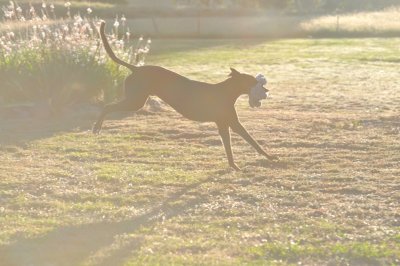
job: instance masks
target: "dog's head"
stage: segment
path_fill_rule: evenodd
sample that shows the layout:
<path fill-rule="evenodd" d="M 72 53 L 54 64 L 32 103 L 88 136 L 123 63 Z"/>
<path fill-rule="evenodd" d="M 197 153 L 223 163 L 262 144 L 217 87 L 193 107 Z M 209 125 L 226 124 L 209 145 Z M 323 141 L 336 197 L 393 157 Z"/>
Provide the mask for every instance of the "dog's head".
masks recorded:
<path fill-rule="evenodd" d="M 261 106 L 261 100 L 268 98 L 268 90 L 264 87 L 267 83 L 266 78 L 260 74 L 255 77 L 247 74 L 241 73 L 235 69 L 231 68 L 231 74 L 229 75 L 235 82 L 240 89 L 243 94 L 249 94 L 249 105 L 253 108 Z"/>

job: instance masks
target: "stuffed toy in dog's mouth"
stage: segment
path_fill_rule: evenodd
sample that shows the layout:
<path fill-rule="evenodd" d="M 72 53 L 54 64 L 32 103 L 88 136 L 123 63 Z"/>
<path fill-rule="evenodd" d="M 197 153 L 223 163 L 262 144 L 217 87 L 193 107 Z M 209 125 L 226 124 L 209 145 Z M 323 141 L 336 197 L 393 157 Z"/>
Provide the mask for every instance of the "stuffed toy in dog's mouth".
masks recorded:
<path fill-rule="evenodd" d="M 250 107 L 254 108 L 261 107 L 261 100 L 267 99 L 268 95 L 268 90 L 264 87 L 267 83 L 267 81 L 264 75 L 260 74 L 259 73 L 256 77 L 256 78 L 258 82 L 250 91 L 249 96 L 249 103 Z"/>

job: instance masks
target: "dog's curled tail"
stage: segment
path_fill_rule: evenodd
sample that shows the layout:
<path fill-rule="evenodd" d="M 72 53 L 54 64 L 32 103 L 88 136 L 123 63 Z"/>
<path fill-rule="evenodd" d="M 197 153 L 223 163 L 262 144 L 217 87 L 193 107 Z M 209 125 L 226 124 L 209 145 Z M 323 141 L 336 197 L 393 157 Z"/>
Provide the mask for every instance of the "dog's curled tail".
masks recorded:
<path fill-rule="evenodd" d="M 102 20 L 100 27 L 100 35 L 105 49 L 110 58 L 116 63 L 126 67 L 133 71 L 133 70 L 137 68 L 137 67 L 122 60 L 117 57 L 110 46 L 107 38 L 105 32 L 105 24 L 107 24 L 103 21 Z"/>

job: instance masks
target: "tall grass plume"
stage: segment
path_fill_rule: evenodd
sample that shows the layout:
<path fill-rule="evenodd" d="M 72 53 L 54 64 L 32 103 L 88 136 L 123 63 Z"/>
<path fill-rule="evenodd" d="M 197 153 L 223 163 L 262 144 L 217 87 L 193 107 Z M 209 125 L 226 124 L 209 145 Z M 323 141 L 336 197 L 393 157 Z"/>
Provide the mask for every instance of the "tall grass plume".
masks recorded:
<path fill-rule="evenodd" d="M 8 5 L 2 7 L 4 17 L 0 33 L 0 103 L 31 102 L 37 103 L 46 102 L 53 108 L 59 108 L 76 102 L 96 100 L 109 101 L 116 97 L 123 81 L 124 73 L 118 66 L 109 60 L 102 46 L 98 33 L 98 29 L 101 20 L 93 15 L 94 10 L 89 7 L 82 13 L 70 14 L 71 2 L 66 2 L 64 6 L 65 16 L 57 18 L 54 5 L 43 2 L 39 11 L 31 5 L 26 11 L 14 1 L 10 1 Z M 119 57 L 136 65 L 143 65 L 150 48 L 151 41 L 140 37 L 134 39 L 126 23 L 126 17 L 116 18 L 116 19 L 109 37 L 110 43 Z"/>

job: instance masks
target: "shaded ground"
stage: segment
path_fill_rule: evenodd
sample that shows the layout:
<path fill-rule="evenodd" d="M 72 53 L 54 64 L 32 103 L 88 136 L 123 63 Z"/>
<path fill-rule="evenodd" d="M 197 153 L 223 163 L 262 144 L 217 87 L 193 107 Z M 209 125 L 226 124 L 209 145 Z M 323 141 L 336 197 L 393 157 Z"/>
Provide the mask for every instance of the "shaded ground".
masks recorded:
<path fill-rule="evenodd" d="M 260 109 L 248 109 L 245 96 L 238 102 L 238 112 L 244 125 L 263 145 L 282 158 L 280 163 L 272 163 L 259 156 L 242 140 L 234 136 L 233 143 L 236 160 L 243 172 L 234 172 L 227 168 L 224 152 L 214 125 L 186 121 L 166 106 L 162 112 L 144 112 L 126 117 L 117 116 L 106 122 L 101 136 L 92 136 L 89 131 L 97 110 L 76 110 L 59 121 L 37 120 L 2 120 L 0 130 L 0 261 L 6 265 L 63 265 L 220 264 L 282 264 L 333 265 L 349 263 L 355 265 L 400 264 L 400 167 L 400 93 L 397 64 L 399 40 L 366 39 L 362 40 L 293 40 L 269 42 L 235 42 L 227 45 L 222 41 L 163 41 L 156 45 L 149 63 L 160 64 L 193 78 L 206 81 L 220 81 L 227 75 L 230 65 L 250 73 L 264 72 L 268 76 L 273 97 Z M 194 42 L 202 49 L 192 49 Z"/>

